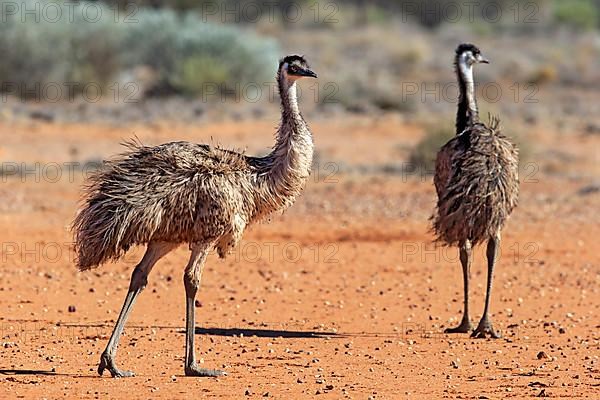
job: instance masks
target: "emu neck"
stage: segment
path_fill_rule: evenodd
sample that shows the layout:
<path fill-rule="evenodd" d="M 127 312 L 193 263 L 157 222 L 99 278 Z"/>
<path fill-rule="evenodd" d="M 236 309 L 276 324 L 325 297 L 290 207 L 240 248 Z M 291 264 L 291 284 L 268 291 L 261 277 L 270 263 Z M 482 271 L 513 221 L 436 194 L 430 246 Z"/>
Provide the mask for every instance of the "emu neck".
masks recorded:
<path fill-rule="evenodd" d="M 278 81 L 280 95 L 281 99 L 282 117 L 276 136 L 276 142 L 271 153 L 267 157 L 269 161 L 269 170 L 267 174 L 266 187 L 267 191 L 262 198 L 267 202 L 265 211 L 271 212 L 287 208 L 292 204 L 295 198 L 303 188 L 310 173 L 313 154 L 313 143 L 312 136 L 299 110 L 297 96 L 296 82 L 289 84 L 284 77 L 279 74 Z"/>
<path fill-rule="evenodd" d="M 459 134 L 463 132 L 467 127 L 479 121 L 478 110 L 475 95 L 475 88 L 473 74 L 473 69 L 472 65 L 468 65 L 465 59 L 461 55 L 456 63 L 456 68 L 459 90 L 459 100 L 456 121 L 456 133 Z"/>

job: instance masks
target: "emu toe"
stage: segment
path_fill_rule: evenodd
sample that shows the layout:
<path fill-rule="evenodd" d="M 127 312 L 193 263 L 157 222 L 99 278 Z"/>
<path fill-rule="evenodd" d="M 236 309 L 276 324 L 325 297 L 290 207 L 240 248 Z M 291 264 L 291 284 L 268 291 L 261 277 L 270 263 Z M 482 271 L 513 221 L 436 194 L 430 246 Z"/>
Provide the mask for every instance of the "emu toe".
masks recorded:
<path fill-rule="evenodd" d="M 220 370 L 207 369 L 201 368 L 194 364 L 185 368 L 185 376 L 206 377 L 216 377 L 225 376 L 228 374 L 224 371 Z"/>
<path fill-rule="evenodd" d="M 481 321 L 477 328 L 472 332 L 471 337 L 474 338 L 485 338 L 489 336 L 494 339 L 497 339 L 502 337 L 499 331 L 495 331 L 490 322 L 486 321 Z"/>
<path fill-rule="evenodd" d="M 463 318 L 459 326 L 452 328 L 448 328 L 444 330 L 444 333 L 469 333 L 472 329 L 473 328 L 470 320 L 468 319 Z"/>
<path fill-rule="evenodd" d="M 108 370 L 113 378 L 131 377 L 135 376 L 134 372 L 132 371 L 121 370 L 117 368 L 112 358 L 105 354 L 104 353 L 101 357 L 100 363 L 98 367 L 98 373 L 101 377 L 105 369 L 109 369 Z"/>

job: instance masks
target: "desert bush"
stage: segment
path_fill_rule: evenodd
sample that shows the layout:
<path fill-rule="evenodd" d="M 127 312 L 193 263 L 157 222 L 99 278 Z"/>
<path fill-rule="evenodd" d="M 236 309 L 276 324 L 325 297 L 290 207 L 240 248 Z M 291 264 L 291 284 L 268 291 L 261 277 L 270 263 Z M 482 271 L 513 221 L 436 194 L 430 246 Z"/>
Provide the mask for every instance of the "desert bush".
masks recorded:
<path fill-rule="evenodd" d="M 232 89 L 250 82 L 262 83 L 273 79 L 273 66 L 277 60 L 278 50 L 275 41 L 262 38 L 235 27 L 201 22 L 198 16 L 192 13 L 182 17 L 170 10 L 146 10 L 137 14 L 140 22 L 129 28 L 124 42 L 125 66 L 130 67 L 140 63 L 150 66 L 158 72 L 161 80 L 181 92 L 193 94 L 200 93 L 205 83 L 223 84 Z"/>
<path fill-rule="evenodd" d="M 57 84 L 67 90 L 75 90 L 75 83 L 86 82 L 105 83 L 119 70 L 118 46 L 121 39 L 122 29 L 109 18 L 108 10 L 104 9 L 104 17 L 92 23 L 84 19 L 81 10 L 83 3 L 74 4 L 74 10 L 71 16 L 65 9 L 58 19 L 28 17 L 23 19 L 19 13 L 4 15 L 4 21 L 0 28 L 0 52 L 2 59 L 0 66 L 0 78 L 5 85 L 16 85 L 21 94 L 27 96 L 39 95 L 40 89 L 34 89 L 50 83 Z M 21 7 L 26 7 L 23 1 Z"/>
<path fill-rule="evenodd" d="M 589 30 L 593 29 L 599 26 L 599 18 L 597 6 L 590 0 L 580 0 L 560 1 L 556 0 L 554 3 L 554 18 L 558 23 L 568 25 L 576 29 Z"/>
<path fill-rule="evenodd" d="M 426 133 L 410 152 L 409 158 L 409 162 L 412 167 L 421 171 L 425 171 L 428 173 L 433 173 L 435 169 L 435 160 L 438 152 L 443 145 L 455 135 L 454 123 L 450 121 L 443 122 L 445 123 L 426 124 L 425 129 Z"/>
<path fill-rule="evenodd" d="M 533 84 L 540 85 L 548 83 L 555 82 L 558 78 L 558 71 L 554 65 L 544 65 L 532 72 L 528 79 L 528 82 Z"/>
<path fill-rule="evenodd" d="M 377 90 L 372 90 L 370 94 L 371 102 L 379 109 L 383 111 L 395 111 L 403 113 L 411 113 L 417 111 L 417 103 L 414 97 L 408 97 L 402 96 L 388 88 L 378 88 Z"/>
<path fill-rule="evenodd" d="M 6 22 L 0 25 L 0 52 L 3 58 L 0 68 L 0 79 L 6 84 L 11 83 L 20 88 L 30 88 L 52 82 L 68 87 L 74 87 L 73 83 L 87 84 L 93 82 L 104 87 L 114 79 L 140 66 L 152 68 L 157 77 L 156 85 L 172 87 L 178 92 L 195 94 L 200 92 L 205 82 L 223 84 L 234 89 L 249 82 L 261 83 L 272 80 L 273 67 L 277 60 L 278 48 L 273 40 L 262 38 L 236 27 L 202 22 L 200 16 L 193 14 L 180 15 L 172 10 L 138 10 L 134 20 L 125 20 L 127 14 L 123 13 L 116 20 L 114 11 L 101 3 L 95 3 L 102 11 L 102 17 L 96 21 L 84 20 L 81 8 L 86 6 L 87 2 L 76 2 L 72 13 L 65 9 L 60 20 L 27 18 L 22 20 L 20 15 L 5 15 Z"/>
<path fill-rule="evenodd" d="M 521 126 L 515 126 L 510 129 L 503 129 L 503 133 L 513 141 L 517 147 L 519 152 L 519 163 L 521 167 L 525 166 L 532 161 L 532 155 L 534 151 L 533 144 L 525 132 L 526 132 Z"/>
<path fill-rule="evenodd" d="M 224 86 L 230 79 L 229 73 L 226 66 L 222 61 L 210 56 L 191 56 L 177 63 L 176 69 L 172 75 L 171 81 L 174 87 L 180 89 L 183 93 L 190 94 L 201 93 L 206 89 L 205 85 L 208 83 L 213 83 L 219 88 Z"/>
<path fill-rule="evenodd" d="M 351 112 L 365 112 L 369 101 L 369 94 L 370 90 L 366 82 L 358 75 L 345 75 L 337 78 L 337 82 L 339 86 L 339 90 L 335 95 L 333 100 L 342 106 L 347 110 Z M 321 92 L 325 93 L 325 91 L 319 91 Z"/>

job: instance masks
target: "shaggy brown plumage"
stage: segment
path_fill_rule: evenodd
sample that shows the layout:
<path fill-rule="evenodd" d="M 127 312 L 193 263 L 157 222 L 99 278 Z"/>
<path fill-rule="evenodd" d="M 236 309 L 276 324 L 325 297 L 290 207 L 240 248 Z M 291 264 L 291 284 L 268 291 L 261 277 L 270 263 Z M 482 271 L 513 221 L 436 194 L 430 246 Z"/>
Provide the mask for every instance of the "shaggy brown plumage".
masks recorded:
<path fill-rule="evenodd" d="M 166 143 L 155 147 L 149 147 L 130 141 L 126 145 L 128 150 L 117 158 L 106 162 L 101 170 L 90 178 L 86 191 L 84 208 L 75 219 L 74 226 L 78 266 L 80 270 L 86 270 L 110 260 L 117 260 L 134 245 L 145 244 L 153 240 L 181 243 L 191 243 L 201 240 L 208 234 L 212 236 L 231 232 L 235 214 L 244 215 L 248 218 L 256 207 L 252 200 L 249 178 L 257 171 L 246 156 L 206 145 L 183 142 Z M 242 201 L 245 197 L 251 201 Z"/>
<path fill-rule="evenodd" d="M 438 197 L 437 212 L 434 218 L 433 226 L 439 241 L 448 245 L 458 245 L 469 239 L 473 245 L 484 242 L 501 230 L 509 216 L 517 204 L 519 188 L 518 183 L 518 155 L 516 147 L 499 130 L 499 119 L 491 117 L 489 125 L 478 122 L 471 125 L 443 146 L 437 155 L 434 182 Z"/>
<path fill-rule="evenodd" d="M 471 44 L 460 44 L 456 50 L 455 65 L 460 92 L 456 121 L 456 136 L 443 146 L 437 155 L 434 182 L 438 198 L 436 213 L 432 217 L 434 230 L 438 241 L 446 245 L 459 245 L 464 284 L 464 310 L 463 319 L 459 327 L 447 329 L 447 333 L 467 332 L 471 330 L 468 303 L 469 272 L 471 263 L 471 247 L 487 240 L 488 278 L 484 314 L 472 336 L 485 337 L 488 333 L 493 337 L 500 337 L 494 330 L 488 316 L 492 286 L 493 272 L 500 245 L 500 232 L 517 203 L 519 190 L 518 171 L 518 151 L 512 142 L 500 132 L 499 119 L 491 116 L 488 125 L 480 122 L 474 88 L 473 65 L 488 62 L 477 47 Z"/>
<path fill-rule="evenodd" d="M 271 153 L 264 157 L 254 157 L 208 145 L 180 142 L 174 142 L 151 147 L 135 142 L 126 143 L 127 151 L 114 159 L 106 162 L 103 168 L 90 178 L 84 195 L 83 206 L 73 223 L 78 269 L 87 270 L 110 260 L 118 260 L 131 246 L 147 244 L 146 254 L 133 271 L 127 296 L 98 368 L 99 375 L 106 369 L 115 377 L 133 376 L 133 372 L 120 370 L 115 363 L 115 355 L 121 333 L 135 300 L 146 284 L 148 275 L 157 261 L 181 244 L 188 244 L 192 252 L 184 273 L 184 282 L 186 293 L 186 339 L 185 372 L 187 376 L 220 376 L 224 372 L 199 368 L 195 360 L 194 342 L 195 330 L 195 299 L 200 283 L 204 263 L 210 250 L 216 248 L 222 258 L 238 244 L 246 227 L 271 213 L 283 210 L 291 205 L 302 190 L 310 173 L 313 154 L 312 135 L 298 108 L 296 88 L 296 80 L 305 76 L 316 77 L 302 56 L 286 56 L 280 61 L 277 76 L 282 107 L 281 123 L 277 131 L 277 140 Z"/>

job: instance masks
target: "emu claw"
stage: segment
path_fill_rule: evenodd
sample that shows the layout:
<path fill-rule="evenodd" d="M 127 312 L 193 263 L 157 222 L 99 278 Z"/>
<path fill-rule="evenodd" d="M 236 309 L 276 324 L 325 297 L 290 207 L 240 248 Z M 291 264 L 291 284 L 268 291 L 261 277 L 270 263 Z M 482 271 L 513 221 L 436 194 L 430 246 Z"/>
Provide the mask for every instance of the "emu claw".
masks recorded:
<path fill-rule="evenodd" d="M 227 374 L 225 371 L 209 369 L 200 368 L 195 364 L 185 367 L 185 376 L 206 377 L 215 377 L 226 376 Z"/>
<path fill-rule="evenodd" d="M 448 328 L 444 330 L 444 333 L 468 333 L 472 330 L 472 325 L 469 319 L 464 319 L 464 317 L 459 326 L 452 328 Z"/>
<path fill-rule="evenodd" d="M 497 339 L 502 337 L 501 333 L 494 330 L 490 322 L 483 322 L 485 323 L 480 323 L 476 329 L 472 332 L 471 337 L 472 338 L 485 338 L 489 335 L 492 339 Z"/>
<path fill-rule="evenodd" d="M 108 356 L 107 354 L 103 353 L 101 357 L 100 363 L 98 367 L 98 373 L 101 377 L 105 369 L 109 369 L 108 370 L 113 378 L 131 377 L 135 376 L 134 371 L 127 371 L 118 369 L 113 361 L 112 357 Z"/>

